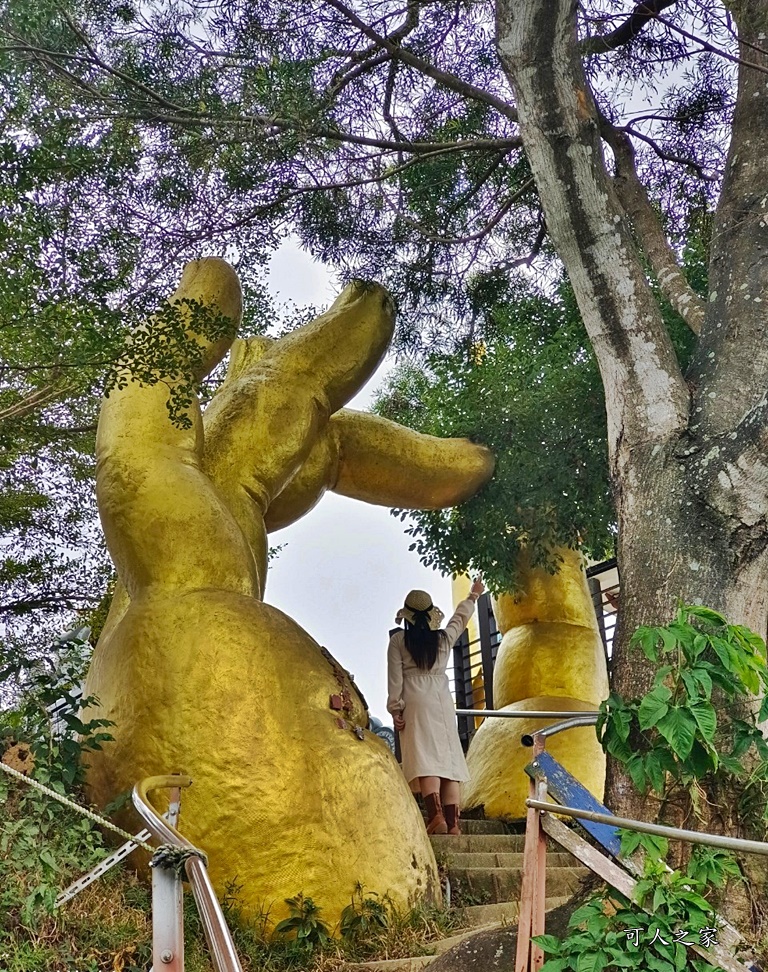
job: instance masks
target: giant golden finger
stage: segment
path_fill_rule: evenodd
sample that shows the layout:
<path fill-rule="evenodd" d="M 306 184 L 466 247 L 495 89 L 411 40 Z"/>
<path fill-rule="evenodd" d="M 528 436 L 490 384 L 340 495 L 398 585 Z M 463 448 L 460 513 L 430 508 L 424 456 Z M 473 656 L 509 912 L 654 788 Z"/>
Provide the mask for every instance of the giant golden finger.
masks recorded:
<path fill-rule="evenodd" d="M 419 433 L 377 416 L 349 409 L 341 409 L 336 413 L 318 438 L 302 466 L 271 503 L 266 517 L 267 529 L 273 531 L 288 525 L 312 508 L 326 489 L 377 505 L 430 509 L 452 506 L 469 497 L 491 477 L 494 459 L 488 450 L 465 439 L 441 439 Z"/>
<path fill-rule="evenodd" d="M 201 470 L 203 435 L 199 404 L 194 398 L 184 412 L 190 427 L 184 428 L 169 421 L 168 404 L 176 384 L 185 379 L 164 377 L 151 385 L 143 384 L 128 372 L 124 386 L 114 389 L 103 403 L 98 426 L 96 489 L 100 515 L 111 557 L 131 599 L 146 590 L 156 593 L 199 589 L 215 575 L 220 588 L 248 594 L 258 589 L 255 564 L 249 548 L 221 496 Z M 238 325 L 242 307 L 241 291 L 236 274 L 223 260 L 209 259 L 188 264 L 171 302 L 193 299 L 215 312 L 233 316 L 230 334 L 214 341 L 189 332 L 203 349 L 204 368 L 212 367 L 226 349 Z"/>
<path fill-rule="evenodd" d="M 467 439 L 441 439 L 408 429 L 384 418 L 351 410 L 343 410 L 334 419 L 340 445 L 340 462 L 337 480 L 331 488 L 338 493 L 374 504 L 417 509 L 437 509 L 455 505 L 469 498 L 491 478 L 495 461 L 490 450 Z"/>
<path fill-rule="evenodd" d="M 380 285 L 351 283 L 326 313 L 272 344 L 262 344 L 240 364 L 205 411 L 206 442 L 205 471 L 224 493 L 228 505 L 248 540 L 262 578 L 266 567 L 266 533 L 263 520 L 270 505 L 301 468 L 327 425 L 332 413 L 365 382 L 384 355 L 394 327 L 393 305 L 386 291 Z"/>

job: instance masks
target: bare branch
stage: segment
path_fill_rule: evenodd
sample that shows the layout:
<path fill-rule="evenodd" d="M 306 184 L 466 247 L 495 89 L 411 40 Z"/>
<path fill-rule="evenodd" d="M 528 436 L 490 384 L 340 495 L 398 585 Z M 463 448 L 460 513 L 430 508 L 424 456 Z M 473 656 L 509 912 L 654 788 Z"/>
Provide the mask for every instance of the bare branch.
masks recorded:
<path fill-rule="evenodd" d="M 392 59 L 392 55 L 385 51 L 376 56 L 369 59 L 343 74 L 338 74 L 334 79 L 329 86 L 328 92 L 329 100 L 333 100 L 350 84 L 359 77 L 369 72 L 374 68 Z"/>
<path fill-rule="evenodd" d="M 689 158 L 670 152 L 662 147 L 653 139 L 639 131 L 630 124 L 615 130 L 626 132 L 647 143 L 660 158 L 665 161 L 685 166 L 693 171 L 700 178 L 705 181 L 712 182 L 718 181 L 718 176 L 707 174 L 698 163 Z"/>
<path fill-rule="evenodd" d="M 588 56 L 609 52 L 627 44 L 638 36 L 651 20 L 657 19 L 661 10 L 673 5 L 677 0 L 641 0 L 626 20 L 616 29 L 605 35 L 596 35 L 583 40 L 580 46 L 580 51 L 583 55 Z"/>
<path fill-rule="evenodd" d="M 404 49 L 401 45 L 380 34 L 368 25 L 340 0 L 324 0 L 325 3 L 334 8 L 367 37 L 373 41 L 375 45 L 388 51 L 395 57 L 453 91 L 461 95 L 491 106 L 512 121 L 517 121 L 517 110 L 512 106 L 486 91 L 471 84 L 454 75 L 444 71 Z"/>
<path fill-rule="evenodd" d="M 506 271 L 523 267 L 530 267 L 536 257 L 540 252 L 547 235 L 546 221 L 542 219 L 536 238 L 530 251 L 527 256 L 511 260 L 505 261 L 499 265 L 499 269 Z"/>
<path fill-rule="evenodd" d="M 632 222 L 644 252 L 666 297 L 695 334 L 699 334 L 705 317 L 705 303 L 689 285 L 668 242 L 642 182 L 637 175 L 634 150 L 630 140 L 624 133 L 611 126 L 607 119 L 601 117 L 601 133 L 612 148 L 616 164 L 614 183 L 620 202 Z"/>
<path fill-rule="evenodd" d="M 330 92 L 334 98 L 354 78 L 366 73 L 375 66 L 388 60 L 393 56 L 391 51 L 375 56 L 377 52 L 381 50 L 381 44 L 374 43 L 366 49 L 356 53 L 351 56 L 346 67 L 337 71 L 330 83 Z M 419 9 L 418 0 L 408 0 L 405 21 L 384 39 L 393 44 L 399 44 L 419 25 Z M 351 64 L 358 65 L 353 70 L 349 71 Z"/>
<path fill-rule="evenodd" d="M 768 74 L 768 68 L 764 65 L 744 59 L 732 54 L 689 32 L 664 18 L 658 17 L 659 22 L 663 24 L 672 31 L 700 45 L 701 49 L 710 53 L 713 53 L 736 64 L 748 67 L 757 71 Z M 766 54 L 765 48 L 760 53 Z M 754 50 L 760 50 L 753 45 Z"/>
<path fill-rule="evenodd" d="M 40 409 L 66 394 L 67 389 L 53 384 L 47 384 L 29 394 L 14 404 L 0 411 L 0 423 L 24 417 Z"/>

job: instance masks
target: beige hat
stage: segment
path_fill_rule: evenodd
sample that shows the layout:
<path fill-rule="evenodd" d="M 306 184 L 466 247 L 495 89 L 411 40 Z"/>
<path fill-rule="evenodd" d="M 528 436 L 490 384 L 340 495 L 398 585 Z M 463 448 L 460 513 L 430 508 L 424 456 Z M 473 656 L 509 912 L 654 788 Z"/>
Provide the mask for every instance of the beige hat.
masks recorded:
<path fill-rule="evenodd" d="M 426 618 L 429 629 L 434 630 L 439 629 L 444 616 L 443 612 L 433 604 L 430 596 L 427 592 L 420 590 L 413 590 L 407 595 L 403 607 L 398 612 L 395 619 L 398 623 L 404 619 L 412 624 L 416 623 L 419 616 Z"/>

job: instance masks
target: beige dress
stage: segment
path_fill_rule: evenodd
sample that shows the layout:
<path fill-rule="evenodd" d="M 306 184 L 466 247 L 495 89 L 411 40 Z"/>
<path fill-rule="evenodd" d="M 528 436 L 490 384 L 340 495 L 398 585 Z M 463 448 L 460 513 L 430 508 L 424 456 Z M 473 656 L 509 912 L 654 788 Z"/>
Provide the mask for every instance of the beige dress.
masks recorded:
<path fill-rule="evenodd" d="M 400 734 L 403 771 L 412 789 L 418 789 L 417 777 L 432 776 L 463 782 L 470 779 L 457 729 L 455 707 L 446 671 L 451 649 L 466 626 L 474 610 L 474 601 L 468 598 L 459 603 L 454 614 L 440 634 L 437 659 L 429 671 L 419 669 L 405 646 L 404 630 L 397 630 L 391 635 L 388 651 L 388 709 L 390 713 L 402 712 L 405 719 L 405 728 Z"/>

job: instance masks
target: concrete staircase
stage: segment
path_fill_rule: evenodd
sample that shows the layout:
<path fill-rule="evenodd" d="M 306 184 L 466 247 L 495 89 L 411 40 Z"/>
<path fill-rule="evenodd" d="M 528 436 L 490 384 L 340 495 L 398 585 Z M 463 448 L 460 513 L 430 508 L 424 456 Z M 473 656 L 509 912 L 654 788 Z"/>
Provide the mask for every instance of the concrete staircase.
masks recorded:
<path fill-rule="evenodd" d="M 510 833 L 510 828 L 501 821 L 461 819 L 462 836 L 435 835 L 430 838 L 441 872 L 450 882 L 451 907 L 459 911 L 461 929 L 449 938 L 434 943 L 434 954 L 414 957 L 345 964 L 345 972 L 420 972 L 440 955 L 482 929 L 517 923 L 522 873 L 524 833 Z M 555 845 L 550 845 L 547 854 L 547 911 L 551 910 L 566 902 L 579 887 L 580 880 L 590 872 L 567 853 L 563 852 Z"/>
<path fill-rule="evenodd" d="M 434 836 L 430 838 L 438 863 L 447 875 L 451 891 L 451 907 L 461 909 L 462 924 L 468 927 L 484 926 L 495 922 L 512 923 L 517 922 L 522 874 L 524 833 L 510 833 L 504 822 L 492 820 L 461 820 L 462 836 Z M 552 845 L 547 852 L 547 911 L 551 910 L 568 900 L 579 887 L 580 881 L 590 872 L 567 853 Z"/>

